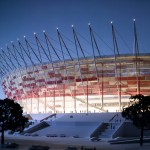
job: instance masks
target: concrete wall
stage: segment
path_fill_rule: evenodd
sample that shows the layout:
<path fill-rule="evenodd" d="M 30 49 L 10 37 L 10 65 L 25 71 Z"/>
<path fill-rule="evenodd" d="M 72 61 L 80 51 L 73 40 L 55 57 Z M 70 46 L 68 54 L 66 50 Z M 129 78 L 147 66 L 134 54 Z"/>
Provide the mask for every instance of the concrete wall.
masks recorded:
<path fill-rule="evenodd" d="M 132 122 L 124 122 L 113 135 L 112 138 L 119 137 L 139 137 L 140 135 L 140 129 L 139 129 L 135 126 L 134 126 Z M 144 136 L 150 136 L 150 130 L 145 130 L 144 132 Z"/>

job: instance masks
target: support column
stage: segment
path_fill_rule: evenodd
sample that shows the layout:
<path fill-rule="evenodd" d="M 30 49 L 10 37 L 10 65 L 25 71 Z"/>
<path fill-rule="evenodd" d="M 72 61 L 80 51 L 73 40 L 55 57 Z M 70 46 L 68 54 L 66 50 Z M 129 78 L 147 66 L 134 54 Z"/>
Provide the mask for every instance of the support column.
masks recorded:
<path fill-rule="evenodd" d="M 102 110 L 103 108 L 104 99 L 103 101 L 104 98 L 104 94 L 103 96 L 104 92 L 104 91 L 103 87 L 104 89 L 103 84 L 103 62 L 102 65 L 102 70 L 101 83 L 102 81 L 101 91 L 102 95 L 101 93 L 101 106 Z"/>
<path fill-rule="evenodd" d="M 88 91 L 88 77 L 87 80 L 87 113 L 89 112 L 88 103 L 89 105 L 88 94 L 89 94 Z"/>
<path fill-rule="evenodd" d="M 119 107 L 119 111 L 121 111 L 121 83 L 122 85 L 121 80 L 121 63 L 119 63 L 119 75 L 118 79 L 119 77 L 118 84 L 118 93 Z"/>
<path fill-rule="evenodd" d="M 65 103 L 65 84 L 63 84 L 63 101 L 64 99 L 63 104 L 63 110 L 65 114 L 65 108 L 66 110 L 65 106 L 66 108 Z"/>
<path fill-rule="evenodd" d="M 31 113 L 33 113 L 32 110 L 32 97 L 30 103 L 31 101 Z"/>
<path fill-rule="evenodd" d="M 53 93 L 54 91 L 53 96 L 53 107 L 54 113 L 56 113 L 55 104 L 55 84 L 54 86 L 54 90 Z"/>
<path fill-rule="evenodd" d="M 76 84 L 75 82 L 74 89 L 74 109 L 75 113 L 77 113 L 76 106 Z"/>
<path fill-rule="evenodd" d="M 46 90 L 45 93 L 45 99 L 44 103 L 45 107 L 44 105 L 45 112 L 45 114 L 47 110 L 46 109 L 46 104 L 47 106 L 46 99 Z"/>
<path fill-rule="evenodd" d="M 39 93 L 38 93 L 37 106 L 37 113 L 39 113 Z"/>

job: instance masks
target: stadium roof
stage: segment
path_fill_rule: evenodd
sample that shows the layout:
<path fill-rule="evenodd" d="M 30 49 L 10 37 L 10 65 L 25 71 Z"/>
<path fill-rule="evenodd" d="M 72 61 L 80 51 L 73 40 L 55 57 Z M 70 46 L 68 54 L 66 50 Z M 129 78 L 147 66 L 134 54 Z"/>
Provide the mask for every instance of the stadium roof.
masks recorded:
<path fill-rule="evenodd" d="M 142 52 L 139 52 L 137 32 L 136 33 L 136 28 L 135 19 L 134 21 L 133 27 L 134 31 L 134 36 L 133 34 L 134 43 L 133 54 L 125 54 L 120 53 L 119 44 L 117 38 L 121 38 L 128 50 L 129 47 L 125 41 L 120 37 L 112 22 L 111 21 L 112 35 L 112 40 L 113 44 L 112 46 L 101 38 L 94 30 L 91 26 L 92 25 L 88 24 L 89 32 L 89 36 L 85 37 L 76 31 L 75 27 L 72 24 L 72 39 L 67 37 L 57 28 L 56 32 L 58 39 L 59 40 L 56 40 L 51 37 L 44 31 L 43 32 L 43 38 L 39 37 L 35 32 L 34 35 L 34 41 L 24 36 L 24 39 L 22 40 L 17 39 L 17 42 L 15 43 L 12 41 L 10 46 L 6 45 L 5 49 L 1 48 L 0 55 L 0 76 L 2 77 L 12 71 L 17 69 L 26 67 L 30 66 L 34 66 L 38 64 L 51 63 L 61 61 L 72 60 L 70 61 L 91 58 L 95 59 L 97 57 L 113 57 L 115 58 L 122 55 L 133 55 L 137 56 L 141 54 L 143 55 Z M 105 45 L 106 49 L 102 50 L 100 46 Z M 143 54 L 146 55 L 148 54 Z"/>

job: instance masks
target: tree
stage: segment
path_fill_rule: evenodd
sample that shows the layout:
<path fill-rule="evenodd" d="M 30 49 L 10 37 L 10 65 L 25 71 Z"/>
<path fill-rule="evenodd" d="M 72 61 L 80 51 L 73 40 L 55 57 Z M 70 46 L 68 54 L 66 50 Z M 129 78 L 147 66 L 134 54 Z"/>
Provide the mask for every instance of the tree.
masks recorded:
<path fill-rule="evenodd" d="M 1 144 L 4 144 L 4 132 L 5 130 L 20 131 L 20 132 L 24 130 L 25 126 L 25 125 L 28 121 L 28 119 L 23 116 L 23 111 L 21 106 L 12 99 L 7 99 L 7 98 L 3 100 L 0 100 L 0 121 L 1 137 Z"/>
<path fill-rule="evenodd" d="M 137 94 L 139 95 L 131 96 L 130 98 L 130 102 L 128 107 L 124 108 L 123 107 L 122 115 L 123 117 L 132 121 L 133 121 L 133 123 L 136 127 L 140 128 L 141 132 L 140 139 L 140 144 L 142 147 L 143 143 L 143 136 L 144 130 L 149 130 L 150 128 L 150 96 L 145 96 L 141 94 Z"/>

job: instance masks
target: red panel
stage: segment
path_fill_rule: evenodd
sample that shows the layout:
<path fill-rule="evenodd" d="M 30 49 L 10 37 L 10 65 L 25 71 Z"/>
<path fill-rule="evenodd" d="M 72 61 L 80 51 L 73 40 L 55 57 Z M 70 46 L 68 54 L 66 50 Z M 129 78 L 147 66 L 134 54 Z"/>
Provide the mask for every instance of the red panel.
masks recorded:
<path fill-rule="evenodd" d="M 45 82 L 45 79 L 38 79 L 40 80 L 36 80 L 36 82 Z"/>
<path fill-rule="evenodd" d="M 48 74 L 49 77 L 61 77 L 61 74 L 57 74 L 50 72 Z"/>
<path fill-rule="evenodd" d="M 89 71 L 89 68 L 80 68 L 82 72 L 83 71 Z"/>
<path fill-rule="evenodd" d="M 55 85 L 60 84 L 62 83 L 62 80 L 57 80 L 59 81 L 51 81 L 45 82 L 50 85 L 54 85 L 57 84 Z"/>
<path fill-rule="evenodd" d="M 33 72 L 38 73 L 39 73 L 39 70 L 36 70 Z"/>
<path fill-rule="evenodd" d="M 95 77 L 88 78 L 88 81 L 95 81 L 96 80 L 97 82 L 97 78 L 96 77 Z"/>
<path fill-rule="evenodd" d="M 55 81 L 48 81 L 47 84 L 55 84 Z"/>
<path fill-rule="evenodd" d="M 45 69 L 49 68 L 45 65 L 40 67 L 43 69 Z"/>
<path fill-rule="evenodd" d="M 25 92 L 28 94 L 30 94 L 34 92 L 30 90 Z"/>
<path fill-rule="evenodd" d="M 127 77 L 127 80 L 137 80 L 137 77 Z"/>
<path fill-rule="evenodd" d="M 60 66 L 60 70 L 63 70 L 67 68 L 64 66 Z"/>
<path fill-rule="evenodd" d="M 30 85 L 31 87 L 35 87 L 37 85 L 35 83 L 31 83 Z"/>
<path fill-rule="evenodd" d="M 130 85 L 136 85 L 137 83 L 137 81 L 128 81 L 126 82 Z"/>
<path fill-rule="evenodd" d="M 50 77 L 54 77 L 55 73 L 51 72 L 48 72 L 48 74 Z"/>
<path fill-rule="evenodd" d="M 76 82 L 81 82 L 83 80 L 79 79 L 76 79 Z"/>
<path fill-rule="evenodd" d="M 121 84 L 121 88 L 127 88 L 128 86 L 129 85 Z"/>
<path fill-rule="evenodd" d="M 115 80 L 121 80 L 119 79 L 123 80 L 121 81 L 126 80 L 127 82 L 128 78 L 128 77 L 116 77 Z"/>
<path fill-rule="evenodd" d="M 150 94 L 150 89 L 140 89 L 140 92 L 149 92 Z"/>
<path fill-rule="evenodd" d="M 22 85 L 23 88 L 27 87 L 34 88 L 36 87 L 36 84 L 34 83 L 30 83 L 32 84 L 28 84 Z"/>
<path fill-rule="evenodd" d="M 141 87 L 150 87 L 150 81 L 141 81 L 140 84 Z"/>
<path fill-rule="evenodd" d="M 137 78 L 139 78 L 139 80 L 145 80 L 145 75 Z"/>
<path fill-rule="evenodd" d="M 62 80 L 60 80 L 55 83 L 60 84 L 62 83 Z"/>
<path fill-rule="evenodd" d="M 68 78 L 66 77 L 62 77 L 62 80 L 68 80 Z"/>
<path fill-rule="evenodd" d="M 31 81 L 36 79 L 33 77 L 31 78 L 23 77 L 23 79 L 21 80 L 26 81 Z"/>
<path fill-rule="evenodd" d="M 70 76 L 66 77 L 62 77 L 62 80 L 74 80 L 76 78 L 73 76 Z"/>

